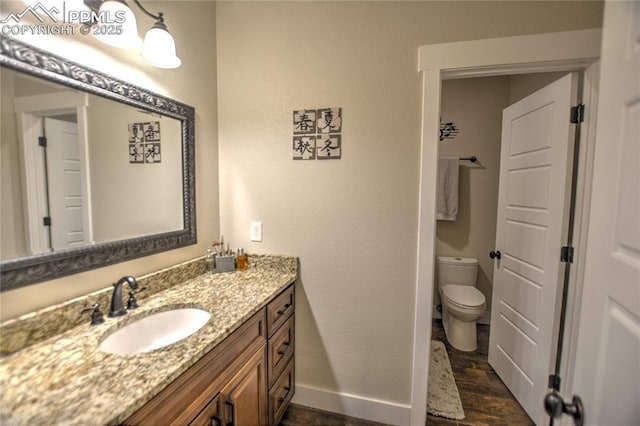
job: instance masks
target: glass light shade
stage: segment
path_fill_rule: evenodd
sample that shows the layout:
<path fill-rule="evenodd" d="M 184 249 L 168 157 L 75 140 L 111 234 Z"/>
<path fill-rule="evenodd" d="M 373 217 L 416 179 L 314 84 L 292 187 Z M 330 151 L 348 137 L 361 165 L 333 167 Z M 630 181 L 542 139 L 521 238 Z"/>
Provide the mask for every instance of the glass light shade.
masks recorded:
<path fill-rule="evenodd" d="M 172 36 L 168 31 L 164 23 L 158 21 L 145 35 L 144 43 L 141 55 L 143 59 L 152 65 L 157 67 L 170 69 L 177 68 L 181 65 L 181 61 L 177 56 L 175 42 Z"/>
<path fill-rule="evenodd" d="M 128 6 L 122 2 L 117 0 L 107 0 L 102 3 L 99 10 L 100 16 L 108 21 L 96 23 L 92 32 L 97 39 L 109 45 L 119 48 L 130 50 L 136 50 L 140 48 L 142 42 L 138 34 L 136 18 L 134 14 Z M 118 31 L 118 33 L 114 33 L 113 28 L 119 28 L 123 31 Z M 100 27 L 104 28 L 104 35 L 102 32 Z"/>

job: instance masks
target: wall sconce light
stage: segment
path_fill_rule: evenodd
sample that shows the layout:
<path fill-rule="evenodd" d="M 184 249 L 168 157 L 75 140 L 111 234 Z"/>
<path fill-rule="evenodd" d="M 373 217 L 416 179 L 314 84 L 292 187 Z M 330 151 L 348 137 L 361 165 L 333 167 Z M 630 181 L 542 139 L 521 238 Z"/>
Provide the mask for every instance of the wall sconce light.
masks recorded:
<path fill-rule="evenodd" d="M 181 64 L 181 60 L 177 56 L 175 42 L 172 36 L 169 32 L 164 22 L 162 13 L 159 13 L 156 21 L 152 27 L 147 32 L 144 39 L 143 48 L 141 54 L 142 58 L 152 65 L 163 68 L 178 68 Z M 137 0 L 133 0 L 137 3 Z"/>
<path fill-rule="evenodd" d="M 133 12 L 123 1 L 115 0 L 106 0 L 99 3 L 98 16 L 103 17 L 104 21 L 95 21 L 91 23 L 93 27 L 92 33 L 94 37 L 104 43 L 114 47 L 130 50 L 139 49 L 142 45 L 142 41 L 138 34 L 136 17 Z"/>
<path fill-rule="evenodd" d="M 182 63 L 176 54 L 176 47 L 175 42 L 164 21 L 164 15 L 160 11 L 156 16 L 144 8 L 138 0 L 132 0 L 145 14 L 156 21 L 147 32 L 143 42 L 138 35 L 136 18 L 133 12 L 127 5 L 124 0 L 106 0 L 102 1 L 90 0 L 85 0 L 85 4 L 98 14 L 101 18 L 105 17 L 110 18 L 118 22 L 118 30 L 114 31 L 113 21 L 108 19 L 104 22 L 94 22 L 93 25 L 97 27 L 92 31 L 97 39 L 112 46 L 132 50 L 139 50 L 142 46 L 141 57 L 150 64 L 156 67 L 171 69 L 178 68 Z"/>
<path fill-rule="evenodd" d="M 138 50 L 144 60 L 155 67 L 171 69 L 178 68 L 182 63 L 176 54 L 176 47 L 175 42 L 164 21 L 164 15 L 160 11 L 156 16 L 143 7 L 139 0 L 132 0 L 140 9 L 145 14 L 156 21 L 147 32 L 143 41 L 138 34 L 136 16 L 124 0 L 23 0 L 23 2 L 32 8 L 40 7 L 45 9 L 48 16 L 53 17 L 58 21 L 77 23 L 86 26 L 87 31 L 82 34 L 92 33 L 99 41 L 114 47 L 131 50 Z"/>

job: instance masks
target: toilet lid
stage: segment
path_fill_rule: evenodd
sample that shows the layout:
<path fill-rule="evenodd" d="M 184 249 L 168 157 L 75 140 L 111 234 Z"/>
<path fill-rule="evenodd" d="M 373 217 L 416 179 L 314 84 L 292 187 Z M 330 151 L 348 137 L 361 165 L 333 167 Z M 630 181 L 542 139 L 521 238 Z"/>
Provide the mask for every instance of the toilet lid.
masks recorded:
<path fill-rule="evenodd" d="M 454 303 L 463 306 L 480 306 L 484 304 L 486 300 L 484 295 L 479 290 L 474 287 L 469 286 L 448 284 L 444 287 L 443 292 L 444 297 Z"/>

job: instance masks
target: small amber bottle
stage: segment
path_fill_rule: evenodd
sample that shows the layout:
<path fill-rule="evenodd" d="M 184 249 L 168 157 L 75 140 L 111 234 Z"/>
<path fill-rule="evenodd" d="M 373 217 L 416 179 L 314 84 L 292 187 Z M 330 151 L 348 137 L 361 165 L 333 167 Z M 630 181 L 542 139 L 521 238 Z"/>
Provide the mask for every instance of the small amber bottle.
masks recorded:
<path fill-rule="evenodd" d="M 237 257 L 237 269 L 240 270 L 244 270 L 248 269 L 248 261 L 247 256 L 242 248 L 238 248 Z"/>

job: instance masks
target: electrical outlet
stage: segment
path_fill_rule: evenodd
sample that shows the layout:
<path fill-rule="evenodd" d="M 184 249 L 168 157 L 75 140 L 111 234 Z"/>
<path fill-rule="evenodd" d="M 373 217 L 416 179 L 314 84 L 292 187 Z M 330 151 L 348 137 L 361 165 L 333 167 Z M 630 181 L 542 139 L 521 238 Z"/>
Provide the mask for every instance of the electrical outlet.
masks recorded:
<path fill-rule="evenodd" d="M 251 241 L 260 242 L 262 242 L 263 238 L 262 236 L 263 226 L 262 222 L 254 221 L 253 220 L 250 224 L 250 237 Z"/>

